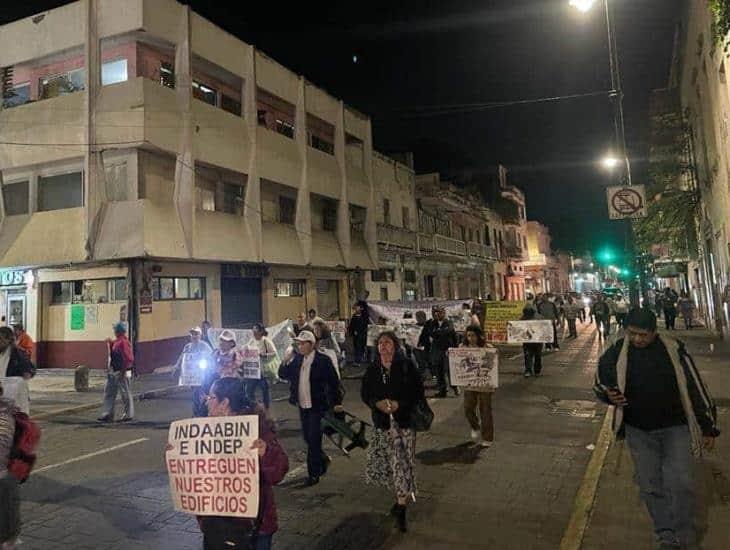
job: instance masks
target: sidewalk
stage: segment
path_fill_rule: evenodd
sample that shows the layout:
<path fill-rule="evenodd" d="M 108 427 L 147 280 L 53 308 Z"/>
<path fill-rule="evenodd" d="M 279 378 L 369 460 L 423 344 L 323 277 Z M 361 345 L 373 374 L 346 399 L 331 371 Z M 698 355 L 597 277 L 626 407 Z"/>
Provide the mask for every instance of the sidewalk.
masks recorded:
<path fill-rule="evenodd" d="M 724 550 L 730 547 L 730 432 L 727 428 L 730 418 L 730 342 L 718 340 L 703 328 L 689 331 L 679 329 L 670 335 L 683 341 L 694 359 L 718 407 L 719 426 L 723 433 L 718 439 L 715 450 L 697 464 L 698 524 L 702 548 L 706 550 Z M 628 448 L 622 443 L 613 443 L 610 449 L 603 468 L 592 514 L 582 545 L 583 550 L 597 550 L 623 548 L 634 550 L 654 549 L 652 526 L 647 512 L 639 497 L 637 488 L 633 481 L 633 466 Z"/>
<path fill-rule="evenodd" d="M 71 410 L 80 411 L 101 405 L 106 379 L 106 372 L 99 370 L 90 370 L 89 377 L 89 391 L 77 392 L 74 387 L 74 369 L 38 369 L 36 376 L 29 381 L 31 400 L 31 416 L 35 419 L 44 419 Z M 133 380 L 132 389 L 135 399 L 141 399 L 150 398 L 167 393 L 178 391 L 177 382 L 171 378 L 170 373 L 150 373 Z"/>

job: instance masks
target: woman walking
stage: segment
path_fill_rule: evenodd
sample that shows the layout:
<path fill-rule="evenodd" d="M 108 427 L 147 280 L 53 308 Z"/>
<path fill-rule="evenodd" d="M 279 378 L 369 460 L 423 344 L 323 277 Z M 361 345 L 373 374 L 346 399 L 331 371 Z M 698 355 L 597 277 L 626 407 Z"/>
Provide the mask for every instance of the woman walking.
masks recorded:
<path fill-rule="evenodd" d="M 253 324 L 253 338 L 248 342 L 247 347 L 258 350 L 261 367 L 261 375 L 260 379 L 246 379 L 246 391 L 248 398 L 251 402 L 256 402 L 256 392 L 257 388 L 261 389 L 263 403 L 266 410 L 270 409 L 270 382 L 275 383 L 278 378 L 279 358 L 278 353 L 264 326 L 260 323 Z"/>
<path fill-rule="evenodd" d="M 494 428 L 492 410 L 492 394 L 494 389 L 488 386 L 482 387 L 464 387 L 464 411 L 471 428 L 471 437 L 475 442 L 481 439 L 480 446 L 485 447 L 490 447 L 494 439 Z M 465 343 L 460 347 L 479 348 L 491 348 L 492 346 L 486 343 L 485 336 L 479 325 L 471 325 L 466 328 Z"/>
<path fill-rule="evenodd" d="M 683 291 L 680 298 L 678 302 L 678 308 L 681 315 L 684 321 L 686 329 L 689 330 L 692 328 L 692 319 L 694 311 L 695 306 L 693 301 L 686 291 Z"/>
<path fill-rule="evenodd" d="M 397 336 L 391 330 L 380 334 L 376 342 L 377 350 L 375 360 L 369 367 L 362 381 L 361 395 L 363 402 L 371 408 L 375 430 L 368 453 L 365 477 L 367 483 L 388 487 L 396 493 L 396 502 L 391 509 L 391 513 L 395 518 L 399 529 L 403 532 L 407 531 L 406 503 L 409 496 L 415 501 L 416 486 L 414 470 L 416 435 L 411 426 L 411 418 L 415 405 L 425 397 L 422 380 L 414 364 L 403 353 Z"/>
<path fill-rule="evenodd" d="M 276 507 L 274 497 L 273 486 L 281 482 L 289 468 L 288 456 L 277 440 L 273 423 L 260 408 L 245 397 L 242 380 L 237 378 L 221 378 L 212 385 L 207 399 L 208 417 L 234 416 L 255 414 L 259 416 L 259 438 L 251 446 L 258 451 L 260 470 L 260 489 L 259 510 L 256 522 L 245 518 L 219 517 L 213 516 L 199 517 L 200 528 L 204 535 L 204 550 L 218 550 L 222 548 L 233 548 L 245 550 L 270 550 L 274 533 L 278 530 Z"/>

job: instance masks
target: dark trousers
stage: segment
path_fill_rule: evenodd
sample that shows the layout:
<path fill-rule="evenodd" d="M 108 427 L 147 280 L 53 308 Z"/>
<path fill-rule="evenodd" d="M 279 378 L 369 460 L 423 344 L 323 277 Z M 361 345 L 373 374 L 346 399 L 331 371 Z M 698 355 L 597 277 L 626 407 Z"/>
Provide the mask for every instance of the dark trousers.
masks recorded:
<path fill-rule="evenodd" d="M 430 361 L 431 368 L 435 371 L 435 375 L 437 378 L 437 384 L 438 392 L 443 394 L 447 392 L 447 388 L 450 383 L 449 376 L 448 357 L 445 352 L 442 354 L 432 354 Z M 451 386 L 453 390 L 456 387 Z"/>
<path fill-rule="evenodd" d="M 574 337 L 572 338 L 577 338 L 577 336 L 576 319 L 567 319 L 567 322 L 569 330 L 569 336 Z"/>
<path fill-rule="evenodd" d="M 206 517 L 202 520 L 201 529 L 204 535 L 203 544 L 203 550 L 222 550 L 226 549 L 237 550 L 254 550 L 250 526 L 244 522 L 238 521 L 234 518 L 220 517 Z"/>
<path fill-rule="evenodd" d="M 523 350 L 525 366 L 525 372 L 528 372 L 532 374 L 540 374 L 542 367 L 542 353 L 543 345 L 539 343 L 528 343 L 523 345 Z"/>
<path fill-rule="evenodd" d="M 321 426 L 322 414 L 318 411 L 314 409 L 304 409 L 300 408 L 300 416 L 303 436 L 307 446 L 307 462 L 308 474 L 310 478 L 318 478 L 323 474 L 324 454 L 322 447 L 322 442 L 323 434 Z"/>
<path fill-rule="evenodd" d="M 363 335 L 356 335 L 353 337 L 354 357 L 355 362 L 361 363 L 366 361 L 367 345 L 367 334 Z"/>
<path fill-rule="evenodd" d="M 599 331 L 603 328 L 603 335 L 607 337 L 610 333 L 610 316 L 604 317 L 596 315 L 596 324 Z"/>
<path fill-rule="evenodd" d="M 262 398 L 265 409 L 269 409 L 271 401 L 269 383 L 268 381 L 263 375 L 261 379 L 248 379 L 245 381 L 245 385 L 247 397 L 251 402 L 256 402 L 256 390 L 261 387 Z"/>
<path fill-rule="evenodd" d="M 664 308 L 665 325 L 667 330 L 675 330 L 675 324 L 677 313 L 677 308 L 671 307 L 669 308 Z"/>
<path fill-rule="evenodd" d="M 617 326 L 618 328 L 624 327 L 625 329 L 625 322 L 627 315 L 627 313 L 616 313 L 615 315 Z"/>

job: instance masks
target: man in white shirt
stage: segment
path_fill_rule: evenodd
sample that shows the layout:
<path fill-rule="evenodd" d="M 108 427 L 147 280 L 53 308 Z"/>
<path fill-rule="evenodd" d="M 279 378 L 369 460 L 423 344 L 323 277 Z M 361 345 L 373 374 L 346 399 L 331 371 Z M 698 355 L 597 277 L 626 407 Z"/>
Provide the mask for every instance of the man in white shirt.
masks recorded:
<path fill-rule="evenodd" d="M 342 410 L 339 391 L 339 381 L 333 364 L 327 356 L 315 350 L 316 338 L 312 332 L 303 330 L 294 340 L 299 351 L 279 368 L 279 377 L 290 382 L 290 403 L 299 407 L 303 435 L 308 448 L 307 455 L 308 478 L 307 485 L 312 486 L 319 482 L 320 476 L 326 473 L 328 461 L 322 450 L 322 430 L 321 425 L 322 415 L 331 410 L 338 412 Z"/>

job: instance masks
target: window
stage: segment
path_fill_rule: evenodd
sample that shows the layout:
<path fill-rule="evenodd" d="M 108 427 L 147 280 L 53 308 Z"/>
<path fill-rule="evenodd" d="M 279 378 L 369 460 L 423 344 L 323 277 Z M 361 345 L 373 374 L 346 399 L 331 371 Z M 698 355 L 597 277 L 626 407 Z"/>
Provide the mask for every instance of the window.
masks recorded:
<path fill-rule="evenodd" d="M 468 230 L 468 238 L 469 242 L 472 242 L 474 237 L 473 230 L 474 229 L 470 228 Z"/>
<path fill-rule="evenodd" d="M 39 81 L 39 95 L 40 99 L 47 99 L 70 94 L 85 89 L 85 70 L 81 68 L 66 73 L 42 78 Z"/>
<path fill-rule="evenodd" d="M 434 289 L 434 275 L 425 275 L 424 278 L 424 291 L 425 297 L 431 298 L 435 296 Z"/>
<path fill-rule="evenodd" d="M 490 246 L 490 230 L 488 225 L 485 226 L 484 237 L 484 243 L 486 246 Z"/>
<path fill-rule="evenodd" d="M 380 269 L 378 270 L 371 270 L 371 278 L 372 282 L 394 282 L 395 278 L 395 269 Z"/>
<path fill-rule="evenodd" d="M 127 81 L 128 80 L 127 65 L 127 59 L 118 59 L 118 60 L 106 62 L 102 64 L 101 79 L 102 86 L 114 84 Z"/>
<path fill-rule="evenodd" d="M 388 288 L 386 287 L 380 287 L 380 300 L 383 301 L 387 301 L 388 299 Z"/>
<path fill-rule="evenodd" d="M 528 249 L 527 238 L 523 236 L 523 245 L 524 249 Z"/>
<path fill-rule="evenodd" d="M 217 210 L 230 214 L 242 215 L 243 197 L 243 187 L 239 185 L 227 183 L 223 182 L 222 185 L 222 206 Z"/>
<path fill-rule="evenodd" d="M 175 79 L 174 64 L 167 62 L 161 62 L 160 69 L 160 84 L 169 88 L 175 89 Z"/>
<path fill-rule="evenodd" d="M 9 216 L 29 213 L 29 181 L 24 181 L 3 185 L 3 196 L 5 207 L 5 213 Z"/>
<path fill-rule="evenodd" d="M 330 155 L 334 155 L 334 144 L 320 137 L 310 133 L 310 146 L 315 149 L 317 149 Z"/>
<path fill-rule="evenodd" d="M 406 289 L 405 292 L 405 300 L 408 301 L 415 301 L 416 299 L 416 291 L 413 289 Z"/>
<path fill-rule="evenodd" d="M 127 282 L 127 278 L 118 278 L 110 281 L 109 286 L 109 290 L 110 294 L 109 299 L 112 302 L 123 301 L 127 301 L 128 297 Z"/>
<path fill-rule="evenodd" d="M 240 116 L 242 112 L 241 107 L 241 102 L 224 94 L 221 94 L 221 103 L 220 107 L 224 110 L 235 115 Z"/>
<path fill-rule="evenodd" d="M 94 279 L 86 280 L 64 281 L 51 283 L 52 295 L 51 303 L 55 305 L 66 304 L 99 304 L 115 302 L 124 302 L 128 301 L 127 282 L 126 278 L 116 278 L 114 279 Z"/>
<path fill-rule="evenodd" d="M 467 236 L 466 229 L 464 226 L 459 226 L 461 239 L 462 241 L 466 241 L 467 240 L 466 237 Z"/>
<path fill-rule="evenodd" d="M 197 187 L 198 199 L 198 206 L 200 210 L 214 212 L 215 210 L 215 190 L 207 188 Z"/>
<path fill-rule="evenodd" d="M 384 224 L 386 225 L 390 225 L 390 203 L 389 199 L 383 199 L 383 216 Z"/>
<path fill-rule="evenodd" d="M 83 194 L 82 175 L 80 171 L 71 173 L 44 177 L 38 177 L 38 211 L 46 211 L 78 207 L 83 206 Z"/>
<path fill-rule="evenodd" d="M 157 277 L 153 279 L 152 286 L 153 300 L 158 301 L 173 300 L 200 299 L 204 299 L 205 293 L 205 285 L 204 278 L 196 277 Z"/>
<path fill-rule="evenodd" d="M 304 280 L 275 280 L 274 289 L 274 297 L 299 297 L 304 296 L 305 282 Z"/>
<path fill-rule="evenodd" d="M 334 232 L 337 228 L 337 207 L 334 201 L 330 200 L 322 200 L 322 230 Z"/>
<path fill-rule="evenodd" d="M 70 304 L 74 293 L 74 281 L 67 281 L 63 282 L 56 282 L 52 283 L 52 298 L 51 303 L 55 305 L 58 304 Z"/>
<path fill-rule="evenodd" d="M 294 126 L 288 122 L 276 118 L 276 131 L 281 134 L 293 139 L 294 137 Z"/>
<path fill-rule="evenodd" d="M 415 270 L 405 270 L 404 273 L 404 278 L 405 282 L 410 283 L 416 283 L 416 274 Z"/>
<path fill-rule="evenodd" d="M 213 106 L 217 106 L 217 91 L 210 87 L 196 81 L 193 81 L 192 86 L 192 93 L 193 97 L 200 100 Z"/>
<path fill-rule="evenodd" d="M 410 229 L 410 215 L 409 208 L 404 206 L 403 208 L 402 206 L 402 226 L 406 229 Z"/>
<path fill-rule="evenodd" d="M 279 196 L 279 223 L 291 225 L 295 225 L 296 207 L 296 200 L 285 196 Z"/>
<path fill-rule="evenodd" d="M 29 83 L 25 83 L 13 87 L 5 93 L 3 100 L 3 108 L 9 108 L 24 104 L 30 101 L 31 88 Z"/>

